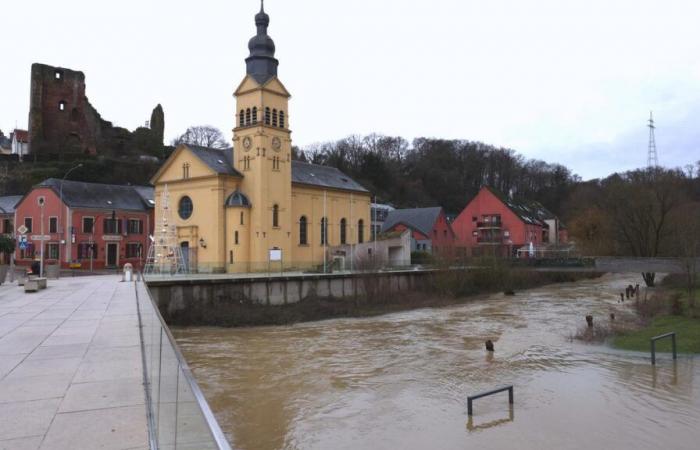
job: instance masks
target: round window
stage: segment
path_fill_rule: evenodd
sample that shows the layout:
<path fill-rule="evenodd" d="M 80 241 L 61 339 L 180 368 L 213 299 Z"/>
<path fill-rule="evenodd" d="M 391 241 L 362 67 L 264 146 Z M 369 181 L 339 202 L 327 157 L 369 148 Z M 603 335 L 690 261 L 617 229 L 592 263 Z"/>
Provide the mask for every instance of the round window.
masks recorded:
<path fill-rule="evenodd" d="M 185 196 L 180 199 L 178 209 L 179 216 L 184 220 L 185 220 L 191 217 L 193 209 L 193 205 L 192 200 L 187 196 Z"/>

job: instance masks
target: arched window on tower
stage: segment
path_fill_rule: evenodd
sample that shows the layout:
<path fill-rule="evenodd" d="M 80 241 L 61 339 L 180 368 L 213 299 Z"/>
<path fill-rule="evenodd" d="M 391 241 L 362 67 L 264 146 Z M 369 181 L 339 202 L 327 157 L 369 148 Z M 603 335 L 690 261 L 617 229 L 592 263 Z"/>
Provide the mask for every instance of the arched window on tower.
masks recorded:
<path fill-rule="evenodd" d="M 277 127 L 278 121 L 277 110 L 275 109 L 273 109 L 272 114 L 272 126 Z"/>
<path fill-rule="evenodd" d="M 251 111 L 249 107 L 248 109 L 246 109 L 245 119 L 245 123 L 246 125 L 250 125 L 251 121 Z"/>
<path fill-rule="evenodd" d="M 285 115 L 284 111 L 279 111 L 279 125 L 281 128 L 285 128 Z"/>
<path fill-rule="evenodd" d="M 363 219 L 360 219 L 358 222 L 358 243 L 363 243 L 364 241 L 364 223 Z"/>
<path fill-rule="evenodd" d="M 327 238 L 328 226 L 327 217 L 326 219 L 325 217 L 321 219 L 321 245 L 326 245 L 327 243 Z"/>
<path fill-rule="evenodd" d="M 279 227 L 279 207 L 276 203 L 273 207 L 272 224 L 273 227 L 275 228 Z"/>
<path fill-rule="evenodd" d="M 301 216 L 299 220 L 299 245 L 307 245 L 308 243 L 307 232 L 307 219 L 305 216 Z"/>
<path fill-rule="evenodd" d="M 244 126 L 245 122 L 244 123 L 245 117 L 244 119 L 245 113 L 244 109 L 240 110 L 239 119 L 239 126 L 242 127 Z"/>
<path fill-rule="evenodd" d="M 258 112 L 257 107 L 253 107 L 252 110 L 252 124 L 257 124 L 258 118 Z"/>
<path fill-rule="evenodd" d="M 342 218 L 340 222 L 340 242 L 342 245 L 346 244 L 346 234 L 347 222 L 345 218 Z"/>
<path fill-rule="evenodd" d="M 271 123 L 271 114 L 270 109 L 271 108 L 267 107 L 265 109 L 265 123 L 266 125 L 270 125 Z"/>

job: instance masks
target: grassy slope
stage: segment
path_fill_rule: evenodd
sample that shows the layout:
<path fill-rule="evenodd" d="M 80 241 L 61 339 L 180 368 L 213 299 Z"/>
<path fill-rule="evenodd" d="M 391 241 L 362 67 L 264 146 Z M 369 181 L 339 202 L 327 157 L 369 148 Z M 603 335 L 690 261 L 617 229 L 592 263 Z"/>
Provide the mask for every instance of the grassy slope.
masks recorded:
<path fill-rule="evenodd" d="M 693 318 L 682 316 L 675 316 L 667 315 L 654 318 L 651 324 L 645 328 L 616 337 L 613 341 L 613 346 L 620 349 L 642 351 L 650 351 L 650 338 L 662 334 L 673 331 L 677 332 L 677 351 L 680 353 L 700 353 L 700 319 Z M 664 352 L 671 352 L 671 339 L 664 339 L 657 342 L 656 347 L 657 351 Z"/>

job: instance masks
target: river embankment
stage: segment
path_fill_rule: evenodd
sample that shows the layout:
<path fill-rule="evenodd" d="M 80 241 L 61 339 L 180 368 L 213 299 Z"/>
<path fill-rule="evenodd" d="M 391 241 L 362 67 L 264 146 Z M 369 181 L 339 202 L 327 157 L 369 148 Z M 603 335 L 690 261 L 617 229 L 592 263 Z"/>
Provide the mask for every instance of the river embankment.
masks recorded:
<path fill-rule="evenodd" d="M 309 289 L 295 301 L 276 304 L 254 300 L 245 295 L 245 288 L 237 290 L 213 287 L 207 284 L 200 287 L 188 287 L 174 291 L 170 286 L 168 291 L 159 291 L 158 287 L 151 288 L 162 314 L 169 324 L 179 326 L 208 326 L 241 327 L 268 325 L 287 325 L 295 323 L 345 317 L 367 317 L 401 311 L 430 307 L 442 307 L 470 302 L 484 295 L 502 292 L 517 294 L 521 290 L 553 284 L 596 278 L 603 274 L 584 271 L 539 271 L 496 266 L 464 269 L 438 270 L 422 274 L 416 282 L 417 274 L 411 274 L 411 283 L 393 283 L 390 278 L 371 273 L 355 275 L 351 280 L 345 280 L 343 285 L 352 286 L 342 296 L 330 289 L 324 293 L 316 289 Z M 170 292 L 177 292 L 177 298 L 173 298 Z M 285 285 L 284 292 L 289 290 Z"/>
<path fill-rule="evenodd" d="M 697 286 L 689 287 L 684 275 L 674 274 L 665 276 L 651 294 L 633 299 L 631 303 L 636 313 L 631 326 L 623 327 L 616 332 L 610 342 L 613 347 L 624 350 L 643 351 L 649 351 L 651 338 L 670 332 L 676 332 L 677 349 L 678 353 L 689 353 L 700 354 L 700 306 L 697 297 Z M 663 340 L 656 344 L 658 350 L 664 352 L 671 351 L 671 341 Z"/>

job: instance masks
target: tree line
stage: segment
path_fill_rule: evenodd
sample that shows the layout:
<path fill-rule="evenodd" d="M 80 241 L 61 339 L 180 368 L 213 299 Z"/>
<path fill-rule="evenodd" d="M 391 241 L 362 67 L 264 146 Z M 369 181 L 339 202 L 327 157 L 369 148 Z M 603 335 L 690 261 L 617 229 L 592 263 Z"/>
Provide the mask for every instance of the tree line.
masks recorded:
<path fill-rule="evenodd" d="M 506 194 L 538 201 L 555 213 L 560 213 L 566 199 L 581 179 L 563 165 L 525 158 L 513 150 L 468 140 L 449 140 L 429 138 L 417 138 L 411 143 L 401 137 L 373 134 L 365 136 L 354 135 L 340 140 L 312 145 L 303 149 L 293 148 L 293 157 L 300 160 L 336 167 L 359 182 L 376 195 L 379 202 L 389 203 L 399 208 L 433 206 L 442 206 L 448 213 L 458 214 L 475 195 L 482 186 L 488 185 Z"/>

